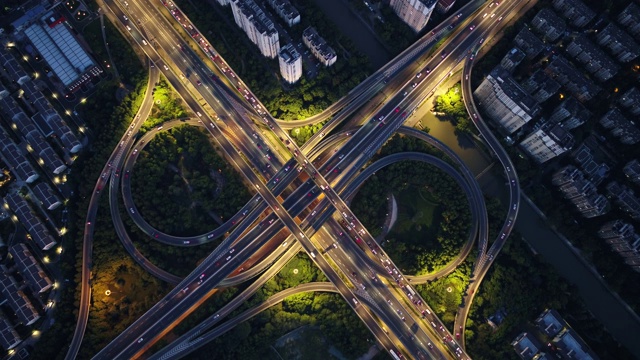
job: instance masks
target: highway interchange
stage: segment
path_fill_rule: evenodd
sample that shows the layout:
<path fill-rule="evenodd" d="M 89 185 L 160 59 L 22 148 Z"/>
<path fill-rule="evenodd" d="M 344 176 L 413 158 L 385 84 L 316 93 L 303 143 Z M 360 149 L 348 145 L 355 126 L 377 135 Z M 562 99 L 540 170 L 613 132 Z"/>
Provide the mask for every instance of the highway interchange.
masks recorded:
<path fill-rule="evenodd" d="M 242 210 L 220 228 L 193 238 L 180 238 L 158 232 L 143 220 L 132 201 L 128 182 L 135 158 L 145 140 L 134 137 L 150 110 L 149 93 L 121 144 L 113 153 L 96 185 L 87 217 L 83 255 L 82 291 L 78 324 L 67 358 L 75 358 L 86 326 L 90 297 L 91 239 L 100 191 L 108 184 L 114 224 L 128 252 L 155 275 L 177 286 L 162 300 L 94 357 L 101 359 L 141 357 L 145 350 L 220 286 L 229 286 L 257 275 L 262 271 L 276 271 L 302 248 L 307 252 L 384 347 L 394 356 L 407 355 L 412 358 L 435 358 L 468 357 L 458 342 L 431 312 L 349 209 L 344 200 L 360 186 L 365 177 L 356 177 L 383 143 L 399 129 L 407 118 L 461 62 L 465 61 L 463 75 L 471 71 L 472 61 L 467 61 L 483 41 L 499 28 L 499 22 L 483 21 L 482 14 L 489 3 L 474 1 L 442 24 L 369 78 L 326 111 L 309 121 L 331 120 L 303 147 L 297 148 L 280 125 L 291 125 L 272 118 L 241 81 L 203 39 L 175 31 L 175 19 L 188 29 L 191 25 L 178 9 L 151 0 L 147 2 L 105 2 L 103 10 L 129 29 L 133 38 L 156 66 L 151 72 L 150 87 L 160 70 L 197 116 L 198 125 L 207 129 L 232 163 L 258 192 Z M 488 251 L 488 227 L 483 197 L 475 180 L 463 165 L 457 167 L 465 176 L 453 175 L 468 193 L 474 221 L 471 240 L 478 238 L 479 252 L 463 313 L 457 317 L 454 331 L 463 325 L 475 290 L 508 236 L 517 215 L 519 190 L 517 178 L 509 159 L 482 120 L 472 101 L 469 81 L 463 81 L 464 96 L 468 110 L 485 141 L 503 165 L 511 191 L 509 213 L 499 237 Z M 230 230 L 230 234 L 199 267 L 182 280 L 153 266 L 135 250 L 122 227 L 115 196 L 121 187 L 126 209 L 145 233 L 159 241 L 180 246 L 194 246 L 212 240 Z M 513 1 L 490 9 L 502 18 L 516 13 L 527 2 Z M 341 146 L 326 154 L 328 135 L 338 126 L 342 126 Z M 177 344 L 163 353 L 178 357 L 194 350 L 195 346 Z M 236 273 L 256 252 L 269 255 L 242 274 Z M 370 115 L 356 120 L 358 127 L 345 127 L 355 120 L 349 118 L 357 109 Z M 438 38 L 448 34 L 448 38 L 435 53 L 429 51 Z M 207 52 L 193 52 L 189 44 L 197 41 Z M 459 258 L 461 262 L 471 249 L 473 241 L 468 241 Z M 385 161 L 417 159 L 414 155 L 405 154 Z M 403 129 L 407 135 L 421 136 L 417 130 Z M 240 305 L 246 297 L 239 297 L 229 304 Z M 385 101 L 372 101 L 382 92 Z M 270 148 L 288 150 L 285 154 Z M 265 137 L 270 131 L 276 136 Z"/>

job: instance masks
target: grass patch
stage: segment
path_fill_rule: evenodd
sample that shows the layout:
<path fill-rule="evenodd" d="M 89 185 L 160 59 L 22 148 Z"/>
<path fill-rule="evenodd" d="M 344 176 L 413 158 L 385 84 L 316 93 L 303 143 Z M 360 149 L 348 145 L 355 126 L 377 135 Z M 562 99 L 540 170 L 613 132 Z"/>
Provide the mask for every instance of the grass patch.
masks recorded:
<path fill-rule="evenodd" d="M 389 237 L 393 238 L 406 244 L 420 244 L 427 248 L 435 248 L 436 230 L 439 226 L 442 218 L 442 209 L 436 199 L 432 197 L 428 191 L 415 187 L 409 187 L 394 195 L 398 204 L 398 218 L 391 231 Z"/>

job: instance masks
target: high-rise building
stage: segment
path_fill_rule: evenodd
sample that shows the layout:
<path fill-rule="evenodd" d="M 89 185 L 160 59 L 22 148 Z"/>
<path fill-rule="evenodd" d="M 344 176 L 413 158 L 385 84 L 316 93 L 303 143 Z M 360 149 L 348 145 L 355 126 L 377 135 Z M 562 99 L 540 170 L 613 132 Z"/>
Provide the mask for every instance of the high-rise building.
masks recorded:
<path fill-rule="evenodd" d="M 540 112 L 540 108 L 536 100 L 525 91 L 512 77 L 508 72 L 498 65 L 485 79 L 473 93 L 478 99 L 482 108 L 492 120 L 498 123 L 508 134 L 512 134 L 537 116 Z"/>
<path fill-rule="evenodd" d="M 425 27 L 429 20 L 431 15 L 437 4 L 437 0 L 390 0 L 390 5 L 403 22 L 404 22 L 416 32 L 420 32 Z"/>
<path fill-rule="evenodd" d="M 574 143 L 574 139 L 572 135 L 559 124 L 548 123 L 532 133 L 520 143 L 522 149 L 538 163 L 543 163 L 560 155 L 570 149 Z"/>
<path fill-rule="evenodd" d="M 278 54 L 280 48 L 279 41 L 279 35 L 272 21 L 267 17 L 259 6 L 252 0 L 233 0 L 230 2 L 235 22 L 238 26 L 243 29 L 251 41 L 257 45 L 263 55 L 269 58 L 275 58 Z"/>
<path fill-rule="evenodd" d="M 279 55 L 279 59 L 280 71 L 285 81 L 289 83 L 294 83 L 299 80 L 302 75 L 302 60 L 300 55 L 292 44 L 287 44 L 280 49 Z"/>

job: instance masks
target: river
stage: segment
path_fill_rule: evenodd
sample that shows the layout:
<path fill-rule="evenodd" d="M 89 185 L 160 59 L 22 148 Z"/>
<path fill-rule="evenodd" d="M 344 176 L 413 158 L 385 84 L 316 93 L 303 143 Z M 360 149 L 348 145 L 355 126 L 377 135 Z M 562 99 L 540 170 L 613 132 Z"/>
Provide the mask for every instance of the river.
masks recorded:
<path fill-rule="evenodd" d="M 372 33 L 370 29 L 360 20 L 358 16 L 351 12 L 348 6 L 341 0 L 314 0 L 315 4 L 333 21 L 342 34 L 343 34 L 352 40 L 358 50 L 368 57 L 375 71 L 391 60 L 391 55 Z M 335 44 L 329 44 L 335 49 L 338 54 L 340 54 L 340 48 Z M 337 61 L 341 61 L 339 55 Z"/>

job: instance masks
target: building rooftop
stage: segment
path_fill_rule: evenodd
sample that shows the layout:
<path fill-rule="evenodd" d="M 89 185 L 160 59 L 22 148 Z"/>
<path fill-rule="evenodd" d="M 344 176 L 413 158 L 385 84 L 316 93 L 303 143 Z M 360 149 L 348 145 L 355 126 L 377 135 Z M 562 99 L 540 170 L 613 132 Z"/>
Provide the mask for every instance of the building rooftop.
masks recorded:
<path fill-rule="evenodd" d="M 336 57 L 336 54 L 332 47 L 330 47 L 322 37 L 318 35 L 316 29 L 312 27 L 307 27 L 303 32 L 303 38 L 308 46 L 314 48 L 316 53 L 318 53 L 326 62 Z"/>
<path fill-rule="evenodd" d="M 553 340 L 559 351 L 565 358 L 569 359 L 592 360 L 599 359 L 575 331 L 569 328 L 566 328 Z"/>
<path fill-rule="evenodd" d="M 53 210 L 61 204 L 62 204 L 59 198 L 56 193 L 52 189 L 48 182 L 40 182 L 32 188 L 33 193 L 38 200 L 39 200 L 43 207 L 49 210 Z"/>
<path fill-rule="evenodd" d="M 496 66 L 489 75 L 494 78 L 502 90 L 510 99 L 516 103 L 533 118 L 539 113 L 540 109 L 536 100 L 531 96 L 516 82 L 508 71 L 499 66 Z"/>
<path fill-rule="evenodd" d="M 10 350 L 19 344 L 21 340 L 18 334 L 13 327 L 6 318 L 2 315 L 0 315 L 0 346 L 6 350 Z"/>
<path fill-rule="evenodd" d="M 13 193 L 5 196 L 4 200 L 8 205 L 11 210 L 17 217 L 20 222 L 27 230 L 32 239 L 38 247 L 43 250 L 46 250 L 54 246 L 56 242 L 54 238 L 50 234 L 46 227 L 34 213 L 28 203 L 18 194 Z"/>
<path fill-rule="evenodd" d="M 519 335 L 512 343 L 514 349 L 521 359 L 528 360 L 532 360 L 535 355 L 539 352 L 539 348 L 536 344 L 537 342 L 534 337 L 529 334 L 525 332 Z"/>
<path fill-rule="evenodd" d="M 525 52 L 530 59 L 536 56 L 545 49 L 545 45 L 541 39 L 531 32 L 527 27 L 523 27 L 514 40 L 517 46 Z"/>
<path fill-rule="evenodd" d="M 293 63 L 300 58 L 300 54 L 298 52 L 292 44 L 287 44 L 283 46 L 282 46 L 280 50 L 279 55 L 285 62 L 285 63 L 289 64 Z"/>
<path fill-rule="evenodd" d="M 19 179 L 23 181 L 30 182 L 36 180 L 39 176 L 38 174 L 19 148 L 7 134 L 0 127 L 0 154 L 9 167 L 9 170 Z"/>
<path fill-rule="evenodd" d="M 22 276 L 34 293 L 41 293 L 47 291 L 52 287 L 53 283 L 38 263 L 24 243 L 19 243 L 12 246 L 9 250 L 9 252 L 13 258 Z"/>
<path fill-rule="evenodd" d="M 25 294 L 20 290 L 19 290 L 13 278 L 4 274 L 3 272 L 0 272 L 0 290 L 4 298 L 7 299 L 9 305 L 16 315 L 19 321 L 25 325 L 31 325 L 40 318 L 38 313 L 33 306 Z"/>
<path fill-rule="evenodd" d="M 549 309 L 544 311 L 536 321 L 539 329 L 548 336 L 552 337 L 559 333 L 563 329 L 565 325 L 564 319 L 560 315 L 555 309 Z"/>

